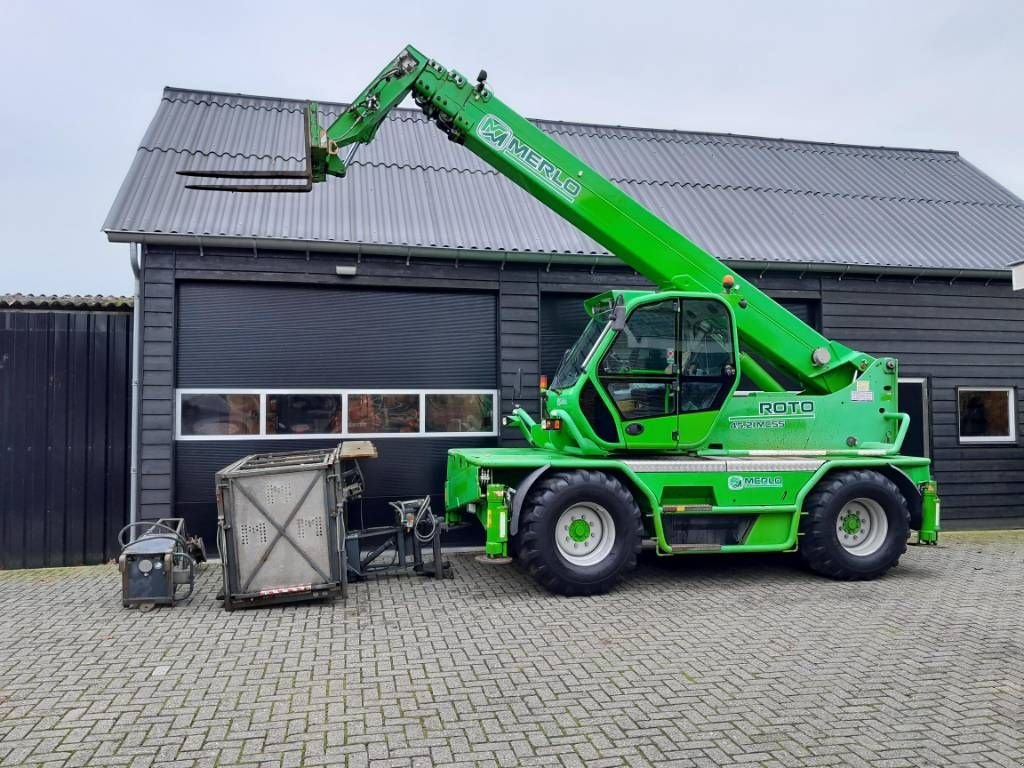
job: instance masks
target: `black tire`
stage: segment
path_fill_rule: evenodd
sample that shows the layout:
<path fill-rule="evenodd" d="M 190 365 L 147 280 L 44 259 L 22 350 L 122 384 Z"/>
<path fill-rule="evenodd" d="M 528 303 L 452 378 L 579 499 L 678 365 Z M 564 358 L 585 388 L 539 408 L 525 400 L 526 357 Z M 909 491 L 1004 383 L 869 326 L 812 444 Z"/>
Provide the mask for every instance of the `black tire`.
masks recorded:
<path fill-rule="evenodd" d="M 806 498 L 800 524 L 799 555 L 811 570 L 837 580 L 867 580 L 879 577 L 898 564 L 900 557 L 906 552 L 910 517 L 907 502 L 895 484 L 879 473 L 869 470 L 848 470 L 829 475 L 822 480 Z M 837 531 L 837 522 L 843 510 L 864 509 L 864 499 L 875 504 L 884 516 L 886 526 L 884 536 L 878 539 L 877 549 L 861 554 L 851 550 L 840 541 L 841 536 L 855 539 L 858 533 L 848 536 Z"/>
<path fill-rule="evenodd" d="M 635 568 L 643 535 L 640 509 L 629 490 L 615 477 L 593 470 L 559 471 L 544 478 L 530 491 L 524 504 L 518 543 L 519 561 L 536 581 L 550 591 L 565 595 L 593 595 L 610 591 L 625 573 Z M 614 539 L 608 552 L 597 563 L 584 565 L 571 562 L 561 552 L 556 542 L 556 526 L 562 513 L 579 504 L 596 505 L 606 511 L 614 527 Z"/>
<path fill-rule="evenodd" d="M 508 544 L 508 557 L 514 560 L 518 560 L 520 548 L 521 533 L 517 533 L 517 535 L 509 537 Z"/>

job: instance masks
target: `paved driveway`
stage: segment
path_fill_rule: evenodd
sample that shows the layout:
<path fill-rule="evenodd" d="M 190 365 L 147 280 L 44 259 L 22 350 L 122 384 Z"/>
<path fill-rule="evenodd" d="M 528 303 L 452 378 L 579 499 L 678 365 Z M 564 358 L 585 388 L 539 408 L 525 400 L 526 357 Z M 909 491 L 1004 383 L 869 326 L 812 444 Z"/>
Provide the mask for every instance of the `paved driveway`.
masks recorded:
<path fill-rule="evenodd" d="M 649 561 L 614 595 L 568 600 L 543 593 L 512 566 L 485 566 L 466 555 L 455 556 L 456 580 L 438 583 L 412 576 L 354 586 L 348 602 L 225 613 L 213 599 L 219 573 L 209 566 L 192 604 L 145 614 L 120 608 L 118 579 L 112 566 L 0 573 L 0 765 L 104 766 L 495 765 L 1024 766 L 1024 536 L 947 536 L 939 549 L 912 548 L 899 568 L 884 580 L 866 584 L 837 584 L 803 573 L 787 560 L 701 559 L 666 565 Z"/>

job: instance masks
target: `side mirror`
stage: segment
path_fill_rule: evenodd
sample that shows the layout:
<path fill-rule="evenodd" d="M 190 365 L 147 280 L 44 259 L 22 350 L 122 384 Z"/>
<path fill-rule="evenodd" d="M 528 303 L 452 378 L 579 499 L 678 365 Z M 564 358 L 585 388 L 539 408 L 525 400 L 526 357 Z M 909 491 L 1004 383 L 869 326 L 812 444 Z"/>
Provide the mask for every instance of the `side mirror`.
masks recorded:
<path fill-rule="evenodd" d="M 611 323 L 613 330 L 620 331 L 625 327 L 626 321 L 626 316 L 624 304 L 620 302 L 613 307 L 611 315 Z"/>

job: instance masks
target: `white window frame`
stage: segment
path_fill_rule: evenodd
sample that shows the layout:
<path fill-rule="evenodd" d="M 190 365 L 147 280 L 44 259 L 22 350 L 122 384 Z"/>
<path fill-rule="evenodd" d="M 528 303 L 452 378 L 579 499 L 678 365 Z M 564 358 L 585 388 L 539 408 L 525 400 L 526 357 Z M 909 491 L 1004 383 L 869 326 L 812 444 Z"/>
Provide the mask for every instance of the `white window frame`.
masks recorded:
<path fill-rule="evenodd" d="M 175 431 L 176 439 L 187 440 L 260 440 L 264 432 L 265 398 L 260 390 L 252 389 L 222 388 L 213 389 L 209 388 L 196 389 L 181 389 L 176 391 L 175 400 Z M 231 435 L 192 435 L 182 436 L 182 394 L 189 395 L 254 395 L 259 396 L 259 411 L 258 424 L 259 432 L 255 434 Z"/>
<path fill-rule="evenodd" d="M 498 435 L 500 402 L 498 390 L 489 389 L 401 389 L 362 387 L 358 388 L 243 389 L 233 388 L 178 388 L 175 393 L 175 440 L 184 441 L 329 440 L 383 438 L 457 438 L 492 437 Z M 183 435 L 181 420 L 183 395 L 229 395 L 234 394 L 259 395 L 259 433 L 238 435 Z M 267 395 L 294 395 L 340 395 L 342 399 L 342 432 L 333 433 L 267 434 L 266 429 Z M 348 399 L 350 395 L 419 395 L 419 432 L 349 433 L 348 428 Z M 445 395 L 489 395 L 492 399 L 492 422 L 490 431 L 468 432 L 426 432 L 426 395 Z"/>
<path fill-rule="evenodd" d="M 959 442 L 963 444 L 1015 444 L 1017 440 L 1016 394 L 1014 386 L 956 386 L 956 423 Z M 961 436 L 960 431 L 960 392 L 1001 392 L 1007 394 L 1008 406 L 1009 436 Z"/>

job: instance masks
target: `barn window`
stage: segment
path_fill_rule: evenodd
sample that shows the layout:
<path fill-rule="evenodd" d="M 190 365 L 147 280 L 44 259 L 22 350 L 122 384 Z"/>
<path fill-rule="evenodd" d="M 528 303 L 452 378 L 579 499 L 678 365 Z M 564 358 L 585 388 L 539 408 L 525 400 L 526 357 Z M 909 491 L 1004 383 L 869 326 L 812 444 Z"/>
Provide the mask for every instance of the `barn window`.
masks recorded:
<path fill-rule="evenodd" d="M 260 397 L 258 393 L 229 393 L 196 392 L 182 394 L 179 401 L 179 434 L 184 436 L 211 437 L 259 435 L 260 429 Z"/>
<path fill-rule="evenodd" d="M 959 441 L 966 443 L 1003 443 L 1016 441 L 1015 393 L 1013 387 L 992 387 L 988 388 L 961 387 L 957 389 L 958 399 Z"/>
<path fill-rule="evenodd" d="M 418 394 L 353 394 L 348 396 L 348 432 L 353 433 L 415 433 L 420 431 L 420 399 Z"/>
<path fill-rule="evenodd" d="M 497 392 L 492 390 L 225 390 L 178 389 L 176 406 L 176 435 L 179 440 L 323 439 L 352 437 L 492 436 L 497 434 L 496 404 Z"/>
<path fill-rule="evenodd" d="M 434 433 L 472 433 L 491 432 L 493 428 L 493 396 L 489 393 L 484 394 L 442 393 L 426 393 L 425 398 L 425 417 L 426 431 Z"/>
<path fill-rule="evenodd" d="M 275 394 L 266 394 L 265 432 L 270 435 L 307 435 L 340 434 L 342 430 L 343 396 L 339 394 L 311 393 Z"/>

